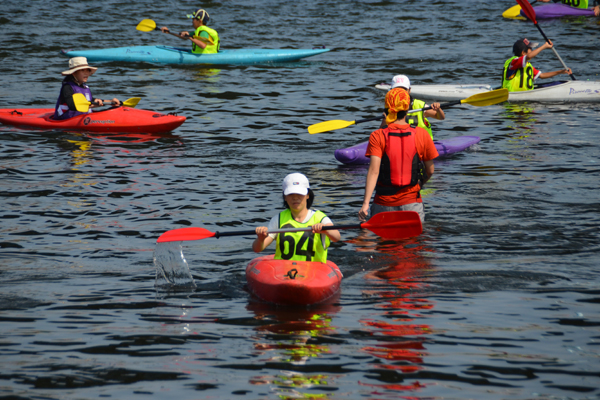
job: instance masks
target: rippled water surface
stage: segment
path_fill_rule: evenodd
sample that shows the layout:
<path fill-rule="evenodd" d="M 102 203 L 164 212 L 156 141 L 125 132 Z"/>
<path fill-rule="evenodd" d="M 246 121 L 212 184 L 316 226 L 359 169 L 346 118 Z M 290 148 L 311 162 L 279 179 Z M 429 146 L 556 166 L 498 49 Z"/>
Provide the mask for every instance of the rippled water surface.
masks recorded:
<path fill-rule="evenodd" d="M 183 114 L 189 119 L 171 134 L 99 134 L 29 130 L 0 125 L 0 398 L 65 399 L 126 398 L 203 399 L 207 398 L 454 399 L 595 399 L 600 398 L 600 274 L 599 105 L 521 104 L 446 109 L 447 120 L 434 125 L 437 139 L 476 134 L 482 141 L 470 150 L 435 162 L 436 173 L 424 194 L 427 216 L 422 236 L 399 242 L 381 240 L 368 232 L 346 231 L 328 253 L 346 274 L 339 297 L 330 304 L 306 310 L 277 308 L 254 301 L 244 289 L 246 264 L 255 257 L 249 236 L 185 242 L 182 248 L 197 287 L 179 291 L 156 290 L 153 254 L 157 237 L 168 230 L 191 226 L 217 231 L 254 229 L 281 209 L 280 181 L 288 172 L 304 172 L 317 193 L 315 204 L 337 223 L 356 223 L 367 167 L 341 166 L 333 157 L 334 150 L 365 140 L 376 125 L 362 124 L 336 132 L 308 135 L 308 125 L 331 119 L 355 120 L 379 114 L 384 94 L 373 86 L 403 72 L 415 83 L 499 83 L 501 68 L 517 38 L 543 39 L 531 23 L 501 19 L 501 12 L 515 4 L 508 1 L 231 1 L 43 2 L 34 0 L 27 3 L 3 2 L 0 14 L 0 107 L 53 107 L 67 63 L 58 50 L 181 43 L 171 36 L 134 30 L 144 17 L 177 30 L 191 29 L 186 14 L 201 6 L 208 10 L 226 48 L 308 48 L 324 44 L 333 51 L 299 62 L 275 65 L 204 67 L 104 62 L 89 82 L 97 98 L 142 98 L 138 108 Z M 579 81 L 600 79 L 598 19 L 566 19 L 539 22 Z M 543 72 L 561 68 L 552 51 L 545 51 L 533 61 Z"/>

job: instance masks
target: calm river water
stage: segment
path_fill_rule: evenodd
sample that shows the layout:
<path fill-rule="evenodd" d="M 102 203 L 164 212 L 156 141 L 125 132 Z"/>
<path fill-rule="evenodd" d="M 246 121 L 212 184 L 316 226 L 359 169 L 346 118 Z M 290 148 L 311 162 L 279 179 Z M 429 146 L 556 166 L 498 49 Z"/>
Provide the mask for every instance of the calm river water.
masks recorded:
<path fill-rule="evenodd" d="M 436 173 L 425 193 L 427 220 L 421 237 L 393 243 L 359 231 L 344 231 L 329 256 L 346 274 L 336 304 L 305 310 L 276 308 L 253 301 L 244 289 L 246 264 L 256 256 L 251 250 L 252 236 L 185 242 L 183 250 L 198 288 L 170 293 L 156 290 L 153 256 L 157 236 L 171 229 L 193 226 L 214 230 L 252 230 L 281 209 L 280 180 L 289 172 L 306 173 L 317 195 L 315 204 L 337 223 L 356 223 L 367 168 L 343 166 L 333 158 L 334 150 L 365 140 L 377 124 L 361 124 L 336 132 L 308 135 L 307 126 L 330 119 L 354 120 L 380 114 L 384 93 L 373 86 L 403 72 L 414 83 L 499 83 L 501 69 L 517 38 L 543 39 L 532 23 L 502 19 L 501 13 L 516 3 L 508 1 L 223 1 L 36 1 L 2 3 L 0 14 L 0 107 L 53 107 L 68 60 L 58 55 L 60 49 L 84 49 L 153 44 L 188 45 L 170 36 L 136 31 L 136 24 L 146 17 L 177 31 L 191 27 L 185 15 L 200 7 L 207 8 L 226 48 L 310 48 L 324 44 L 333 51 L 296 63 L 215 68 L 96 62 L 99 69 L 89 82 L 97 98 L 143 98 L 137 107 L 188 116 L 184 125 L 165 135 L 80 134 L 61 131 L 44 132 L 0 126 L 0 399 L 299 399 L 598 399 L 600 395 L 600 134 L 600 105 L 529 104 L 447 108 L 447 120 L 434 125 L 437 139 L 476 134 L 482 141 L 471 150 L 435 162 Z M 539 22 L 579 80 L 598 80 L 600 68 L 598 19 L 572 19 Z M 552 51 L 545 51 L 533 61 L 543 72 L 561 68 Z"/>

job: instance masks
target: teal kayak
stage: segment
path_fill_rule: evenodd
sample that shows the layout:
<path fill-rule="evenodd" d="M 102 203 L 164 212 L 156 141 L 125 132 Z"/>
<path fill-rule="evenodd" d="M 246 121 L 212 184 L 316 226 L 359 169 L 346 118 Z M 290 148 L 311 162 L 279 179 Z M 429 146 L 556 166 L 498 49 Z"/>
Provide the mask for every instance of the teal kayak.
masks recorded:
<path fill-rule="evenodd" d="M 213 65 L 236 64 L 250 64 L 284 62 L 296 61 L 303 58 L 313 56 L 330 50 L 324 48 L 306 49 L 240 49 L 222 50 L 215 54 L 193 54 L 190 49 L 165 46 L 134 46 L 92 50 L 61 50 L 60 54 L 67 57 L 86 57 L 89 62 L 108 61 L 135 62 L 143 62 L 167 64 L 209 64 Z"/>

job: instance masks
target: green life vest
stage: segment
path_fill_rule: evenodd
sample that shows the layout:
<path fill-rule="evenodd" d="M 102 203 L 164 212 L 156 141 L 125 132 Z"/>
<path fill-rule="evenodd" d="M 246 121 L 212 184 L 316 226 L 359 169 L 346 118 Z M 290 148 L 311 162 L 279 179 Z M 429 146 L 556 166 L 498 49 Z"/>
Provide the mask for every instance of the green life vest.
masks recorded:
<path fill-rule="evenodd" d="M 321 234 L 314 234 L 309 231 L 307 232 L 290 232 L 277 234 L 275 259 L 286 260 L 327 262 L 327 248 L 330 243 L 329 237 L 325 236 L 325 248 L 323 248 Z M 298 222 L 293 219 L 290 209 L 286 209 L 279 214 L 279 226 L 281 229 L 288 228 L 303 228 L 311 226 L 321 222 L 327 215 L 317 209 L 308 222 L 303 224 Z"/>
<path fill-rule="evenodd" d="M 427 131 L 433 140 L 433 136 L 430 122 L 428 120 L 424 115 L 424 111 L 420 111 L 420 112 L 408 114 L 406 120 L 409 125 L 421 127 Z M 417 99 L 413 99 L 410 109 L 420 109 L 425 107 L 425 102 Z"/>
<path fill-rule="evenodd" d="M 588 0 L 561 0 L 562 4 L 568 5 L 572 7 L 584 9 L 586 9 L 590 6 Z"/>
<path fill-rule="evenodd" d="M 519 68 L 514 75 L 508 77 L 507 75 L 511 61 L 518 57 L 514 56 L 507 60 L 504 66 L 502 78 L 502 87 L 508 89 L 509 92 L 525 91 L 534 89 L 534 75 L 532 66 L 528 61 L 525 68 Z"/>
<path fill-rule="evenodd" d="M 201 32 L 206 32 L 210 37 L 214 43 L 213 45 L 209 44 L 203 49 L 199 46 L 194 43 L 192 47 L 192 53 L 199 54 L 213 54 L 218 52 L 220 48 L 220 42 L 219 37 L 217 31 L 204 25 L 197 28 L 194 35 L 196 36 L 200 36 Z"/>

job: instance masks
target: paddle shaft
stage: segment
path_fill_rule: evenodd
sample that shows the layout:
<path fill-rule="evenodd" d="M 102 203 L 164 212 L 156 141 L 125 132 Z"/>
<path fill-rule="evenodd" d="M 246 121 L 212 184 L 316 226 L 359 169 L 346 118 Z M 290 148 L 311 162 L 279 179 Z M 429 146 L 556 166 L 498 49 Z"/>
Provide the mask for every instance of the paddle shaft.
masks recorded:
<path fill-rule="evenodd" d="M 536 17 L 535 11 L 531 5 L 527 0 L 515 0 L 521 7 L 527 18 L 531 20 L 537 28 L 544 38 L 546 42 L 550 42 L 550 41 L 545 34 L 541 28 L 538 24 Z M 552 49 L 555 54 L 561 63 L 565 70 L 568 70 L 568 68 L 556 50 L 553 45 Z M 576 80 L 573 74 L 569 74 L 572 80 Z"/>
<path fill-rule="evenodd" d="M 106 100 L 102 100 L 104 105 L 110 104 L 112 104 L 110 105 L 115 104 L 115 102 L 111 100 L 112 101 Z"/>
<path fill-rule="evenodd" d="M 556 56 L 558 58 L 565 70 L 569 70 L 567 66 L 553 46 L 552 49 Z M 546 42 L 549 42 L 549 40 L 541 28 L 536 21 L 534 24 L 540 32 L 544 38 Z M 570 76 L 572 80 L 576 80 L 576 79 L 572 73 L 568 75 Z"/>
<path fill-rule="evenodd" d="M 90 102 L 86 99 L 85 103 L 83 102 L 75 102 L 75 109 L 80 112 L 88 112 L 91 106 L 94 105 L 100 107 L 111 105 L 116 103 L 111 100 L 102 100 L 103 105 L 99 106 L 95 103 Z M 133 97 L 122 102 L 121 101 L 121 106 L 130 107 L 135 107 L 139 101 L 137 97 Z M 128 102 L 130 104 L 124 104 Z"/>
<path fill-rule="evenodd" d="M 221 237 L 234 236 L 241 236 L 257 234 L 255 230 L 247 230 L 245 231 L 215 232 L 213 237 L 217 238 Z M 323 226 L 321 230 L 335 230 L 356 229 L 360 229 L 363 224 L 355 224 L 351 225 L 341 225 Z M 301 232 L 311 232 L 313 227 L 306 227 L 304 228 L 300 228 L 280 229 L 269 231 L 268 230 L 268 234 L 280 233 Z"/>
<path fill-rule="evenodd" d="M 368 118 L 360 120 L 357 120 L 353 123 L 357 124 L 371 121 L 380 120 L 384 118 L 383 116 L 380 116 L 376 117 Z M 407 111 L 407 114 L 410 114 L 425 111 L 433 108 L 430 105 L 423 108 L 410 110 Z M 440 104 L 440 107 L 445 107 L 457 105 L 461 104 L 462 100 L 456 100 L 458 101 L 449 102 Z"/>
<path fill-rule="evenodd" d="M 167 33 L 179 38 L 183 38 L 186 39 L 191 37 L 194 38 L 199 38 L 197 39 L 203 41 L 202 38 L 201 38 L 194 36 L 188 34 L 182 37 L 178 34 L 168 31 L 163 33 Z M 157 27 L 155 30 L 161 31 L 161 29 Z M 209 42 L 212 43 L 212 42 L 213 41 Z"/>
<path fill-rule="evenodd" d="M 392 239 L 402 239 L 413 236 L 417 236 L 422 233 L 422 225 L 418 213 L 411 211 L 392 211 L 388 212 L 382 212 L 373 216 L 367 221 L 359 224 L 347 225 L 328 225 L 321 228 L 325 230 L 362 229 L 367 229 L 379 236 Z M 225 232 L 212 232 L 203 228 L 189 227 L 191 228 L 181 228 L 169 231 L 164 233 L 157 239 L 157 243 L 200 240 L 210 238 L 216 238 L 228 236 L 246 236 L 255 234 L 257 230 L 252 230 Z M 298 232 L 311 232 L 313 227 L 305 227 L 301 228 L 281 229 L 269 231 L 268 234 L 275 233 Z"/>
<path fill-rule="evenodd" d="M 183 38 L 180 35 L 169 31 L 165 32 L 164 33 L 170 34 L 176 37 L 181 38 Z M 183 37 L 184 38 L 189 38 L 190 36 L 189 34 Z M 160 31 L 161 31 L 161 29 L 157 27 L 157 28 L 154 29 Z"/>

